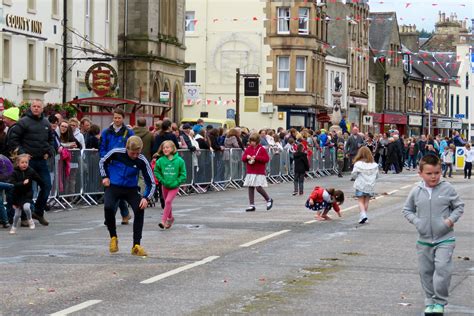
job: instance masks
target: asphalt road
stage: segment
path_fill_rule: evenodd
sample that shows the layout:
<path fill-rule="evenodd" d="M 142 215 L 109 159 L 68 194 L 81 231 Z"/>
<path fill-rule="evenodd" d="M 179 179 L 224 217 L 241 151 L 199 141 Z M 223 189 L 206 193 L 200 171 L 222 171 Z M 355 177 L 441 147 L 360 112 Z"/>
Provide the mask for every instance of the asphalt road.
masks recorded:
<path fill-rule="evenodd" d="M 292 184 L 271 185 L 267 190 L 275 201 L 274 208 L 267 212 L 263 201 L 258 201 L 256 213 L 244 213 L 248 201 L 245 189 L 176 198 L 174 206 L 175 224 L 171 230 L 161 231 L 158 226 L 161 210 L 157 208 L 146 211 L 142 244 L 149 253 L 147 258 L 131 256 L 132 226 L 118 226 L 120 252 L 112 255 L 108 253 L 108 234 L 103 222 L 103 209 L 99 207 L 47 213 L 50 227 L 37 226 L 35 230 L 22 228 L 12 237 L 7 230 L 0 230 L 0 315 L 64 315 L 70 313 L 77 315 L 224 315 L 234 314 L 279 315 L 420 315 L 423 308 L 423 298 L 417 270 L 415 247 L 416 235 L 414 227 L 407 223 L 401 214 L 401 208 L 410 189 L 419 180 L 416 174 L 405 172 L 399 175 L 382 175 L 377 184 L 377 199 L 370 202 L 369 224 L 357 225 L 358 211 L 350 179 L 333 177 L 306 181 L 305 196 L 292 197 Z M 457 244 L 454 256 L 455 268 L 451 286 L 451 300 L 446 310 L 448 315 L 474 315 L 474 248 L 473 183 L 456 176 L 452 182 L 466 203 L 465 214 L 456 225 Z M 313 222 L 314 213 L 303 208 L 311 187 L 317 185 L 342 188 L 346 194 L 342 217 L 326 222 Z"/>

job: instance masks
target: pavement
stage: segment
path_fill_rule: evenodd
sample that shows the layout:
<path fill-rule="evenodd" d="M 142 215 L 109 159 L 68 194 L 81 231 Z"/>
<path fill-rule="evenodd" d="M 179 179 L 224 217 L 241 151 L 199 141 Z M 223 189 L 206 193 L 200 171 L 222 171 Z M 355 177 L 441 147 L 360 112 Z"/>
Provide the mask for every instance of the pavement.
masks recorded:
<path fill-rule="evenodd" d="M 368 224 L 357 224 L 358 212 L 350 178 L 326 177 L 305 182 L 305 195 L 292 197 L 292 183 L 269 185 L 268 192 L 275 202 L 272 211 L 265 211 L 265 202 L 257 195 L 257 212 L 245 213 L 248 203 L 247 190 L 232 190 L 176 198 L 173 209 L 176 220 L 171 230 L 162 231 L 157 227 L 162 213 L 160 208 L 146 209 L 142 244 L 149 254 L 146 258 L 131 256 L 132 226 L 121 226 L 117 217 L 120 252 L 108 254 L 108 233 L 103 223 L 103 207 L 94 207 L 46 213 L 49 227 L 37 225 L 37 229 L 19 228 L 17 235 L 9 235 L 8 230 L 0 229 L 0 315 L 230 315 L 241 314 L 266 315 L 420 315 L 423 308 L 423 298 L 418 274 L 415 247 L 417 235 L 414 227 L 403 218 L 401 209 L 409 190 L 420 180 L 415 172 L 404 172 L 400 174 L 381 175 L 377 183 L 377 198 L 370 202 Z M 457 241 L 454 256 L 455 267 L 452 280 L 450 303 L 445 311 L 447 315 L 474 315 L 474 249 L 473 182 L 456 175 L 450 180 L 466 204 L 464 216 L 455 226 Z M 343 217 L 339 218 L 332 212 L 333 221 L 314 222 L 314 213 L 304 208 L 304 203 L 314 185 L 341 188 L 346 194 L 346 202 L 342 205 Z"/>

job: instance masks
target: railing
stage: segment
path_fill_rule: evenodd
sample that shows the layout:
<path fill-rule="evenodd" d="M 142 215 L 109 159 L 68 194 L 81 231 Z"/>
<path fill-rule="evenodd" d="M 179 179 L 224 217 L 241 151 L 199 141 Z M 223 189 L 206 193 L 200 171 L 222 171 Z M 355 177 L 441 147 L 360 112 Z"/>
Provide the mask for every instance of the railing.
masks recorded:
<path fill-rule="evenodd" d="M 104 191 L 98 165 L 100 158 L 98 150 L 84 149 L 86 150 L 71 150 L 70 173 L 66 174 L 66 163 L 57 156 L 48 160 L 51 173 L 52 187 L 48 203 L 63 208 L 71 208 L 80 204 L 88 206 L 97 205 L 102 201 Z M 242 187 L 246 172 L 246 167 L 242 159 L 243 149 L 224 149 L 223 151 L 215 152 L 208 150 L 197 150 L 193 152 L 186 150 L 178 150 L 179 154 L 185 162 L 187 177 L 185 183 L 180 186 L 179 195 L 186 195 L 195 193 L 200 194 L 210 191 L 223 191 L 231 188 L 238 189 Z M 293 163 L 292 154 L 288 151 L 275 148 L 266 148 L 270 159 L 267 165 L 267 179 L 269 183 L 280 183 L 293 181 Z M 335 150 L 327 146 L 320 150 L 315 150 L 308 158 L 310 169 L 307 174 L 312 178 L 317 178 L 337 173 L 337 164 Z"/>

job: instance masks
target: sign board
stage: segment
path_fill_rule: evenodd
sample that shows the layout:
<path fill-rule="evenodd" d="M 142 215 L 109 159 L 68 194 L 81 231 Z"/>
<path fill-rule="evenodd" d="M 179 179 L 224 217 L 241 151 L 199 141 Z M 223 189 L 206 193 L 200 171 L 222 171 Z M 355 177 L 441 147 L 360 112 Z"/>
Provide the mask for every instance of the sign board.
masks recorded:
<path fill-rule="evenodd" d="M 244 112 L 258 112 L 259 106 L 259 98 L 257 97 L 245 97 L 244 102 Z"/>
<path fill-rule="evenodd" d="M 438 118 L 436 122 L 437 123 L 436 126 L 437 128 L 454 129 L 462 129 L 462 120 L 460 119 L 442 118 Z"/>
<path fill-rule="evenodd" d="M 110 65 L 106 63 L 96 63 L 90 67 L 87 71 L 85 75 L 85 83 L 88 90 L 93 92 L 100 97 L 103 97 L 110 93 L 114 92 L 117 86 L 118 82 L 118 75 L 115 69 Z M 90 77 L 92 74 L 92 83 Z"/>
<path fill-rule="evenodd" d="M 366 126 L 373 126 L 373 117 L 369 115 L 365 115 L 363 116 L 363 120 L 362 124 Z"/>
<path fill-rule="evenodd" d="M 409 118 L 409 125 L 412 126 L 422 126 L 422 117 L 420 116 L 410 115 Z"/>
<path fill-rule="evenodd" d="M 460 119 L 456 119 L 452 120 L 452 129 L 462 129 L 462 120 Z"/>
<path fill-rule="evenodd" d="M 244 96 L 259 96 L 259 78 L 244 78 Z"/>
<path fill-rule="evenodd" d="M 165 91 L 161 91 L 160 94 L 160 102 L 163 103 L 168 103 L 170 98 L 170 92 Z"/>
<path fill-rule="evenodd" d="M 455 165 L 457 169 L 462 169 L 464 168 L 465 158 L 465 147 L 456 147 L 455 158 Z"/>
<path fill-rule="evenodd" d="M 186 100 L 191 100 L 196 101 L 198 98 L 199 100 L 200 93 L 199 86 L 195 85 L 187 85 L 185 86 Z"/>
<path fill-rule="evenodd" d="M 226 112 L 226 119 L 230 119 L 235 120 L 235 109 L 227 109 Z"/>
<path fill-rule="evenodd" d="M 461 119 L 465 118 L 465 115 L 463 114 L 455 114 L 455 118 L 457 119 Z"/>

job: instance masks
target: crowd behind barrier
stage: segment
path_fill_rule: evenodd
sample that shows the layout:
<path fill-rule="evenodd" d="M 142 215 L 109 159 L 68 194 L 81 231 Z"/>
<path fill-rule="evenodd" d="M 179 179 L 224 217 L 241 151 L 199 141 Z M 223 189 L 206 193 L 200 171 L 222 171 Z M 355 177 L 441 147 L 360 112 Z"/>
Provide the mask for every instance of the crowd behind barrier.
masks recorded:
<path fill-rule="evenodd" d="M 81 205 L 90 206 L 101 204 L 104 191 L 98 165 L 100 158 L 98 151 L 89 149 L 79 150 L 70 150 L 71 156 L 69 161 L 60 160 L 59 156 L 51 157 L 48 161 L 51 172 L 52 188 L 48 203 L 52 206 L 65 209 Z M 246 172 L 245 164 L 242 160 L 243 149 L 226 149 L 221 152 L 214 152 L 210 150 L 198 150 L 194 152 L 187 150 L 178 150 L 179 154 L 185 162 L 187 173 L 186 181 L 179 189 L 179 195 L 200 194 L 212 191 L 222 191 L 242 188 Z M 288 151 L 270 147 L 266 149 L 270 158 L 267 168 L 267 181 L 272 184 L 293 181 L 293 165 Z M 322 150 L 317 150 L 309 155 L 310 169 L 307 174 L 312 178 L 337 174 L 337 168 L 336 157 L 334 149 L 327 147 Z"/>

